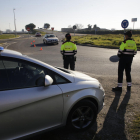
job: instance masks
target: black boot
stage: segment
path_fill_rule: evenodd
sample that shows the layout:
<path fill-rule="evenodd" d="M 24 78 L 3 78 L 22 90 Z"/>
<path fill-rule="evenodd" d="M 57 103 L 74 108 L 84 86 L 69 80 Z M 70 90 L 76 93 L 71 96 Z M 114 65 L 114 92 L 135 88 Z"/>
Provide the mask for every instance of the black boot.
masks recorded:
<path fill-rule="evenodd" d="M 122 87 L 117 87 L 119 86 L 112 88 L 113 91 L 122 91 Z"/>
<path fill-rule="evenodd" d="M 131 91 L 131 86 L 127 86 L 127 91 Z"/>

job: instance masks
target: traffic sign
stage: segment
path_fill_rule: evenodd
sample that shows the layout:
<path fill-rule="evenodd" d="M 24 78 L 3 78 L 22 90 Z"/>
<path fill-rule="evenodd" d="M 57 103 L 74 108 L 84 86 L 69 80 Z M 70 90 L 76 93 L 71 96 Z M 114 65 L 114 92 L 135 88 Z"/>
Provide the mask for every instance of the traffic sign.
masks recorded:
<path fill-rule="evenodd" d="M 121 24 L 122 28 L 124 28 L 124 29 L 128 27 L 129 23 L 128 20 L 123 20 Z"/>
<path fill-rule="evenodd" d="M 30 31 L 30 28 L 28 27 L 25 29 L 28 31 Z"/>
<path fill-rule="evenodd" d="M 75 24 L 73 27 L 74 30 L 77 28 Z"/>
<path fill-rule="evenodd" d="M 137 18 L 132 18 L 133 26 L 133 30 L 134 28 L 134 23 L 137 22 Z"/>
<path fill-rule="evenodd" d="M 136 22 L 137 20 L 137 18 L 132 18 L 132 22 Z"/>
<path fill-rule="evenodd" d="M 51 28 L 53 32 L 54 28 L 54 27 Z"/>

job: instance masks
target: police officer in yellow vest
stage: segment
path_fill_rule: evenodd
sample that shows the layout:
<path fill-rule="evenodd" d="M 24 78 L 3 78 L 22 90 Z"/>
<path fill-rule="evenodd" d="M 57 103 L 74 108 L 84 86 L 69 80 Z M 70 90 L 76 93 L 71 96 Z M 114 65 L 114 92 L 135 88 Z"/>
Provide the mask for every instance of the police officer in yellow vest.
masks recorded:
<path fill-rule="evenodd" d="M 111 89 L 114 91 L 122 91 L 123 76 L 123 72 L 125 68 L 126 79 L 127 83 L 127 91 L 131 91 L 131 66 L 133 59 L 134 55 L 136 55 L 137 51 L 137 47 L 135 41 L 131 39 L 132 35 L 132 32 L 130 31 L 126 31 L 128 32 L 124 33 L 125 37 L 125 39 L 120 46 L 119 50 L 118 51 L 118 57 L 120 58 L 118 68 L 118 86 L 114 88 Z"/>
<path fill-rule="evenodd" d="M 70 64 L 70 69 L 73 70 L 75 70 L 75 66 L 76 56 L 74 56 L 77 52 L 77 48 L 75 43 L 70 41 L 71 40 L 71 36 L 68 32 L 65 36 L 66 38 L 66 42 L 64 42 L 61 46 L 61 53 L 63 56 L 64 64 L 64 68 L 68 69 L 68 68 Z"/>

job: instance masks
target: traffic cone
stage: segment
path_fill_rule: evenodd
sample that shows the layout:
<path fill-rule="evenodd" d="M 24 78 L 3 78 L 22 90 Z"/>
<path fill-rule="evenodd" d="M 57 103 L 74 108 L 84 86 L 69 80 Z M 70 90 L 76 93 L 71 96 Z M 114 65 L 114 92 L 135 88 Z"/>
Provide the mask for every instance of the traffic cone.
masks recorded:
<path fill-rule="evenodd" d="M 40 50 L 42 51 L 43 50 L 41 46 Z"/>
<path fill-rule="evenodd" d="M 31 44 L 32 46 L 32 41 Z"/>
<path fill-rule="evenodd" d="M 36 47 L 35 43 L 34 46 L 35 47 Z"/>
<path fill-rule="evenodd" d="M 32 41 L 35 42 L 35 40 Z"/>

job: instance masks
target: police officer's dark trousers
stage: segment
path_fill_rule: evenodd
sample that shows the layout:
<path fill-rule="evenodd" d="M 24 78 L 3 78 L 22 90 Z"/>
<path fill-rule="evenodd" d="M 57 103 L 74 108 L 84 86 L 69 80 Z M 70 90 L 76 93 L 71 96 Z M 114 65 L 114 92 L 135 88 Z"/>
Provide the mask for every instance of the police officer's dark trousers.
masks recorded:
<path fill-rule="evenodd" d="M 68 56 L 70 55 L 65 55 L 63 56 L 64 62 L 64 68 L 68 69 L 69 67 L 70 64 L 70 69 L 73 70 L 75 70 L 75 62 L 74 55 Z"/>
<path fill-rule="evenodd" d="M 127 83 L 128 83 L 132 81 L 131 78 L 131 65 L 133 60 L 133 56 L 121 56 L 119 61 L 118 70 L 118 83 L 122 83 L 123 81 L 123 72 L 125 68 L 126 79 Z"/>

